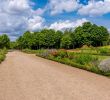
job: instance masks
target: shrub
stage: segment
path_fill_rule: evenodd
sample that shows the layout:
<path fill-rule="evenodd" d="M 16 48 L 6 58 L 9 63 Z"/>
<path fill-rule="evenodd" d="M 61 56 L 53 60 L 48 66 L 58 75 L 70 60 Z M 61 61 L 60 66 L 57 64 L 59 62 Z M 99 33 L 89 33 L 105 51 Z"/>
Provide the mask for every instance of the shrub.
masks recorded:
<path fill-rule="evenodd" d="M 76 56 L 75 61 L 75 62 L 80 64 L 85 65 L 96 60 L 98 60 L 98 58 L 96 57 L 91 56 L 93 55 L 87 54 L 80 54 Z"/>

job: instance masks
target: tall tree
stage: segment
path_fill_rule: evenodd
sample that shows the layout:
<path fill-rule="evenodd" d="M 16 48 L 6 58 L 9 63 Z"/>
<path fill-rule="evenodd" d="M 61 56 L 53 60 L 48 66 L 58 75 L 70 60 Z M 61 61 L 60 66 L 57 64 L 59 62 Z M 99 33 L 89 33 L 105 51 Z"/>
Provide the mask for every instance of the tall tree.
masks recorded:
<path fill-rule="evenodd" d="M 70 35 L 64 35 L 61 40 L 61 48 L 69 49 L 70 48 L 73 46 L 73 41 Z"/>
<path fill-rule="evenodd" d="M 0 48 L 5 48 L 3 47 L 8 48 L 10 47 L 10 41 L 9 37 L 5 34 L 4 34 L 0 36 Z"/>

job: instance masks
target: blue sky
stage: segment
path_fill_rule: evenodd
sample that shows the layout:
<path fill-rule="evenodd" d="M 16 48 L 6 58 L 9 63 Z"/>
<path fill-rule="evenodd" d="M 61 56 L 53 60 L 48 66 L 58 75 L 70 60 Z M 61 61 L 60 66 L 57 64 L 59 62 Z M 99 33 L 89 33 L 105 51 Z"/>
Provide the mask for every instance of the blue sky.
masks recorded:
<path fill-rule="evenodd" d="M 44 28 L 48 28 L 58 30 L 63 30 L 67 28 L 75 28 L 82 25 L 85 22 L 89 21 L 98 25 L 101 25 L 107 27 L 108 30 L 110 30 L 110 0 L 0 0 L 0 34 L 1 34 L 5 33 L 9 35 L 12 40 L 14 40 L 19 36 L 23 34 L 23 32 L 28 31 L 26 30 L 33 31 L 38 31 Z"/>

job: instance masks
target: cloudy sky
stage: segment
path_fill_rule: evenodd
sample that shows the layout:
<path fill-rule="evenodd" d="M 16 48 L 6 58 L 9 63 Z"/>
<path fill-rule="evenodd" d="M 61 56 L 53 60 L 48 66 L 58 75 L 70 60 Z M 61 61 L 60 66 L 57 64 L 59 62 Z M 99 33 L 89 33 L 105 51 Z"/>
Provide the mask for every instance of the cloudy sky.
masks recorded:
<path fill-rule="evenodd" d="M 62 30 L 66 28 L 74 28 L 78 26 L 87 21 L 89 21 L 98 25 L 102 25 L 110 29 L 110 0 L 0 0 L 0 34 L 1 34 L 5 33 L 9 35 L 12 40 L 14 40 L 24 32 L 28 30 L 31 31 L 37 31 L 43 28 L 47 28 L 59 30 Z"/>

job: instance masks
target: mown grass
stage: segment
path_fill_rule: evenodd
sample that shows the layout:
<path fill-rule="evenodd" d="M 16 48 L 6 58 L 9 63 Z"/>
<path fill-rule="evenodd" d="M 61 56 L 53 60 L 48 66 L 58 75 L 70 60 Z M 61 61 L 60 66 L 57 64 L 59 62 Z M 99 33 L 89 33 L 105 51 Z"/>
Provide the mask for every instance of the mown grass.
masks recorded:
<path fill-rule="evenodd" d="M 65 64 L 75 67 L 89 71 L 99 74 L 107 76 L 110 76 L 110 72 L 105 72 L 99 69 L 98 66 L 101 61 L 110 57 L 109 54 L 110 56 L 109 48 L 110 50 L 110 48 L 104 47 L 103 49 L 102 47 L 98 48 L 92 48 L 94 47 L 90 48 L 77 49 L 74 51 L 78 51 L 77 50 L 81 52 L 70 52 L 66 50 L 54 50 L 56 49 L 50 50 L 31 50 L 27 49 L 22 51 L 28 53 L 33 53 L 37 55 L 38 56 L 48 59 L 59 62 Z"/>

